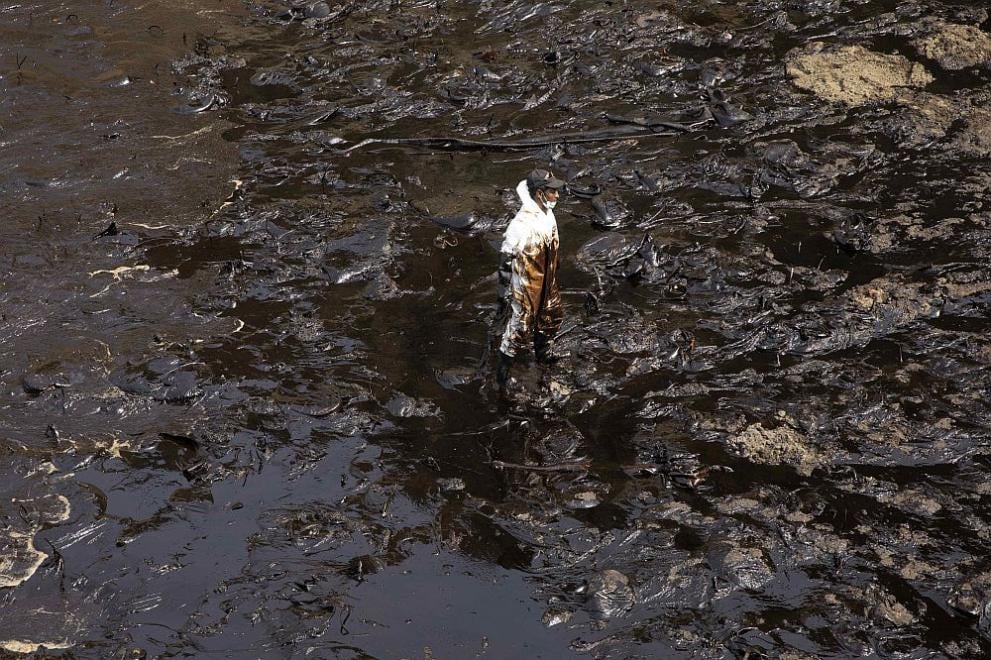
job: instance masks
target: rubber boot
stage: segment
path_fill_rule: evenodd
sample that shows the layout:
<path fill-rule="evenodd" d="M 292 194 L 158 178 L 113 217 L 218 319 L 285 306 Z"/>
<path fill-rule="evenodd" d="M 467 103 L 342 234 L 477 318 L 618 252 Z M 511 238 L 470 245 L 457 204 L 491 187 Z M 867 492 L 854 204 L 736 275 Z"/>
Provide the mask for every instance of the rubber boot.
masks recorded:
<path fill-rule="evenodd" d="M 510 374 L 514 359 L 513 357 L 507 355 L 501 351 L 498 351 L 498 363 L 496 377 L 497 382 L 500 387 L 504 386 L 510 378 Z"/>
<path fill-rule="evenodd" d="M 554 342 L 539 334 L 535 337 L 534 351 L 537 362 L 543 364 L 552 364 L 558 361 L 558 357 L 553 352 Z"/>

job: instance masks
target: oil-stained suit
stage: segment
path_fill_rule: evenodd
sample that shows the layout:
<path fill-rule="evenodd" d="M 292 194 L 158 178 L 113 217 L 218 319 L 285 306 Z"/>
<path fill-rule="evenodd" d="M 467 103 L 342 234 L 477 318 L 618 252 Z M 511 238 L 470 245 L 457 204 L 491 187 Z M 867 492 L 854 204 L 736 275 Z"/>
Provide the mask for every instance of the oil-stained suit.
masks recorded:
<path fill-rule="evenodd" d="M 504 323 L 500 351 L 506 356 L 512 358 L 534 346 L 538 356 L 547 349 L 559 330 L 563 319 L 563 311 L 557 279 L 559 242 L 556 220 L 551 209 L 543 210 L 531 196 L 527 182 L 523 179 L 515 189 L 523 205 L 507 227 L 501 249 L 501 263 L 499 271 L 500 295 L 500 318 Z"/>

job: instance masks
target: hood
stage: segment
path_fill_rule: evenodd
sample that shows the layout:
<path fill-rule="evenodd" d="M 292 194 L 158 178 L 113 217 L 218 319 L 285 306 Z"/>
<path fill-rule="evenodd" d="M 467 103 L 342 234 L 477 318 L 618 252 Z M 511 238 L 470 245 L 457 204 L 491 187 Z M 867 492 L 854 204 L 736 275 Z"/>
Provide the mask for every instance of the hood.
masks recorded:
<path fill-rule="evenodd" d="M 522 209 L 536 214 L 542 215 L 546 214 L 541 209 L 538 204 L 531 196 L 529 192 L 526 179 L 520 181 L 516 188 L 516 191 L 522 203 Z"/>
<path fill-rule="evenodd" d="M 516 190 L 522 206 L 507 226 L 501 251 L 511 255 L 516 254 L 526 246 L 550 240 L 556 240 L 557 234 L 556 221 L 552 211 L 542 211 L 537 203 L 529 193 L 525 179 L 517 185 Z"/>

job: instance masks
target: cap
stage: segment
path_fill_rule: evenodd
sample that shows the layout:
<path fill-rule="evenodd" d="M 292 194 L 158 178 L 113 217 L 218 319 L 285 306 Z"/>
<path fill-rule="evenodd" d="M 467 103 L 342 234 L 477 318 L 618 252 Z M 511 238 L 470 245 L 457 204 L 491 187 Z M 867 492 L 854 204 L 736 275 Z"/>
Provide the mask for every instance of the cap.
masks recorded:
<path fill-rule="evenodd" d="M 526 180 L 529 189 L 534 192 L 543 188 L 560 189 L 567 185 L 564 181 L 557 178 L 549 171 L 544 169 L 535 169 L 528 175 Z"/>

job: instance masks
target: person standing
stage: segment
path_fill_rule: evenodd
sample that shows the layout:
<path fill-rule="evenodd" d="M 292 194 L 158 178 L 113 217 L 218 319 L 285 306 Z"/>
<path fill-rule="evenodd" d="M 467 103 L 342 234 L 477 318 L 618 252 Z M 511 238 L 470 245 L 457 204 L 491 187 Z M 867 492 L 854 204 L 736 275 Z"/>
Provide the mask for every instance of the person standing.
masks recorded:
<path fill-rule="evenodd" d="M 500 252 L 501 260 L 499 272 L 500 293 L 500 319 L 504 321 L 499 349 L 499 368 L 497 376 L 500 383 L 505 383 L 514 360 L 532 347 L 538 362 L 553 362 L 552 345 L 563 319 L 563 311 L 557 278 L 559 241 L 558 230 L 553 210 L 566 183 L 545 169 L 534 169 L 515 189 L 523 205 L 507 227 Z"/>

